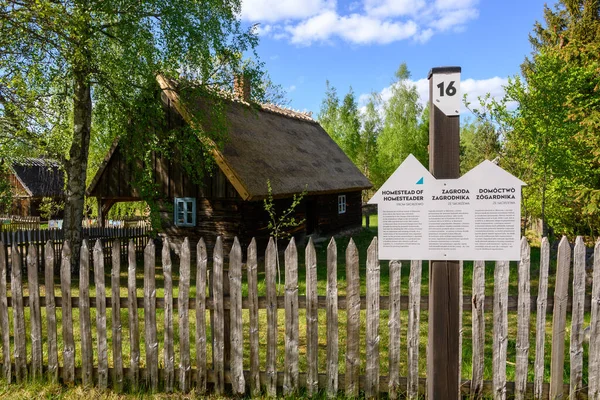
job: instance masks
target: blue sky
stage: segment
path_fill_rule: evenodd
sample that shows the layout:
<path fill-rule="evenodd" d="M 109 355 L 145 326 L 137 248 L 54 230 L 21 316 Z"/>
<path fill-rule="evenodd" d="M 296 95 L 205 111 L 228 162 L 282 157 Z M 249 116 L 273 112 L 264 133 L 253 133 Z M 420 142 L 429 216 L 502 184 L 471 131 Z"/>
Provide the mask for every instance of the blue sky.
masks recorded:
<path fill-rule="evenodd" d="M 258 23 L 260 39 L 259 54 L 274 82 L 280 84 L 287 90 L 291 108 L 318 113 L 328 79 L 342 97 L 351 85 L 361 106 L 370 92 L 381 92 L 385 100 L 396 69 L 402 62 L 406 62 L 424 102 L 426 98 L 427 74 L 433 66 L 462 66 L 461 89 L 473 99 L 488 92 L 499 97 L 507 78 L 519 73 L 520 64 L 531 51 L 528 36 L 535 22 L 542 20 L 544 4 L 554 5 L 554 1 L 532 0 L 277 0 L 242 0 L 241 19 L 248 24 Z"/>

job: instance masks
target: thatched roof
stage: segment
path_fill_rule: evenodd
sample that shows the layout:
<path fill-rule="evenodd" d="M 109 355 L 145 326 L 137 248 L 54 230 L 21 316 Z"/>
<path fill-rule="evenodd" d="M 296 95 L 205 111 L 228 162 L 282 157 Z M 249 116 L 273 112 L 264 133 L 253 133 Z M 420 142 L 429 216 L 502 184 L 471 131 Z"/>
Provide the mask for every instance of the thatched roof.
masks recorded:
<path fill-rule="evenodd" d="M 64 175 L 57 161 L 37 158 L 27 158 L 13 163 L 11 167 L 16 178 L 21 184 L 30 197 L 59 197 L 64 196 Z"/>
<path fill-rule="evenodd" d="M 274 105 L 252 105 L 234 98 L 224 99 L 224 108 L 228 130 L 227 142 L 222 150 L 214 150 L 215 161 L 244 200 L 254 200 L 267 197 L 267 180 L 270 180 L 274 196 L 281 197 L 301 192 L 306 189 L 309 194 L 341 192 L 366 189 L 373 186 L 318 123 L 311 118 L 309 114 L 278 107 Z M 187 123 L 193 123 L 191 116 L 199 112 L 204 114 L 207 106 L 202 97 L 191 101 L 182 101 L 174 82 L 159 76 L 158 81 L 163 91 Z"/>

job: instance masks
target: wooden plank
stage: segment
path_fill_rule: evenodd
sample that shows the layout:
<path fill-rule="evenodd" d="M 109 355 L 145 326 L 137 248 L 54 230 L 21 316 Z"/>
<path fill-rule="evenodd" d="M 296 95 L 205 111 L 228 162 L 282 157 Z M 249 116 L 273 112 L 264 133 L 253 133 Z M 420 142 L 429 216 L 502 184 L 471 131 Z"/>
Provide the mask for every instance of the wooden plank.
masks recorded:
<path fill-rule="evenodd" d="M 250 378 L 249 380 L 252 397 L 258 397 L 261 391 L 260 384 L 259 346 L 258 308 L 258 287 L 257 256 L 257 248 L 255 239 L 253 238 L 247 250 L 247 276 L 248 290 L 249 312 L 249 331 L 250 353 Z"/>
<path fill-rule="evenodd" d="M 595 243 L 594 254 L 593 279 L 591 298 L 592 296 L 591 307 L 590 332 L 588 370 L 588 397 L 592 399 L 600 399 L 600 239 Z"/>
<path fill-rule="evenodd" d="M 298 378 L 299 374 L 298 358 L 299 334 L 298 303 L 298 260 L 297 249 L 293 236 L 285 252 L 285 336 L 284 381 L 283 390 L 284 396 L 292 396 L 299 388 Z"/>
<path fill-rule="evenodd" d="M 140 342 L 139 335 L 138 307 L 137 303 L 136 268 L 136 247 L 133 239 L 130 239 L 128 245 L 128 295 L 127 299 L 128 315 L 129 340 L 130 346 L 130 362 L 129 375 L 132 387 L 136 389 L 139 385 Z"/>
<path fill-rule="evenodd" d="M 212 277 L 213 299 L 214 308 L 213 347 L 213 368 L 216 375 L 215 391 L 218 396 L 224 394 L 224 354 L 225 350 L 224 337 L 224 311 L 223 288 L 223 246 L 221 236 L 218 235 L 213 253 L 213 273 Z"/>
<path fill-rule="evenodd" d="M 271 397 L 276 397 L 277 393 L 277 369 L 276 365 L 277 347 L 277 307 L 276 276 L 277 272 L 276 259 L 277 255 L 276 248 L 273 238 L 271 236 L 266 250 L 265 261 L 265 280 L 267 304 L 267 343 L 266 366 L 266 387 L 267 395 Z"/>
<path fill-rule="evenodd" d="M 586 248 L 582 236 L 577 236 L 575 244 L 573 258 L 573 296 L 571 318 L 570 353 L 570 386 L 569 395 L 571 399 L 577 399 L 579 394 L 583 389 L 583 358 L 584 320 L 585 282 L 586 274 L 585 270 L 586 258 Z"/>
<path fill-rule="evenodd" d="M 389 266 L 389 287 L 390 307 L 388 324 L 389 332 L 389 344 L 388 348 L 389 366 L 388 394 L 390 399 L 395 399 L 399 396 L 400 388 L 400 305 L 401 289 L 400 285 L 401 261 L 390 261 Z"/>
<path fill-rule="evenodd" d="M 493 334 L 493 395 L 494 399 L 506 400 L 506 367 L 508 336 L 508 323 L 507 306 L 509 271 L 509 263 L 506 261 L 497 261 L 494 274 L 494 283 Z"/>
<path fill-rule="evenodd" d="M 380 277 L 380 267 L 378 257 L 378 238 L 374 237 L 367 251 L 367 266 L 366 275 L 367 283 L 366 288 L 367 300 L 366 323 L 366 355 L 365 398 L 371 398 L 378 397 L 379 393 L 379 299 Z"/>
<path fill-rule="evenodd" d="M 346 283 L 347 299 L 346 303 L 347 319 L 347 337 L 345 383 L 345 394 L 347 398 L 356 398 L 359 394 L 359 381 L 360 363 L 361 363 L 359 350 L 360 336 L 360 310 L 361 306 L 360 291 L 359 258 L 358 251 L 354 242 L 351 238 L 346 251 Z M 315 266 L 315 276 L 316 274 L 316 264 Z M 315 287 L 316 285 L 316 275 L 315 277 Z"/>
<path fill-rule="evenodd" d="M 518 310 L 516 350 L 515 383 L 515 399 L 525 399 L 526 395 L 528 370 L 529 352 L 530 316 L 530 248 L 526 238 L 524 236 L 521 240 L 521 258 L 518 271 L 518 293 L 519 299 Z"/>
<path fill-rule="evenodd" d="M 120 289 L 121 245 L 121 241 L 117 239 L 113 241 L 112 248 L 111 286 L 111 316 L 112 338 L 113 362 L 113 373 L 112 379 L 114 391 L 121 392 L 123 388 L 123 371 L 122 348 L 122 329 L 121 318 Z"/>
<path fill-rule="evenodd" d="M 144 251 L 144 311 L 145 333 L 146 366 L 147 370 L 147 384 L 151 392 L 156 392 L 158 388 L 159 377 L 158 374 L 158 345 L 157 334 L 156 311 L 156 294 L 155 271 L 155 247 L 154 242 L 150 239 Z"/>
<path fill-rule="evenodd" d="M 186 236 L 181 248 L 178 305 L 179 333 L 180 358 L 179 373 L 179 388 L 184 394 L 189 391 L 191 384 L 190 380 L 191 376 L 190 344 L 189 340 L 189 302 L 190 280 L 190 265 L 191 259 L 189 239 Z"/>
<path fill-rule="evenodd" d="M 485 290 L 485 261 L 478 260 L 474 262 L 472 286 L 472 376 L 470 388 L 470 394 L 473 399 L 480 399 L 483 395 L 483 386 L 485 335 L 485 317 L 484 312 Z"/>
<path fill-rule="evenodd" d="M 407 388 L 407 396 L 410 400 L 418 398 L 419 378 L 419 359 L 420 325 L 420 298 L 422 270 L 422 262 L 419 260 L 412 260 L 410 268 L 409 285 L 409 296 L 408 317 L 407 340 L 408 365 Z"/>
<path fill-rule="evenodd" d="M 554 304 L 552 331 L 551 367 L 550 374 L 550 399 L 563 398 L 565 395 L 563 384 L 564 364 L 565 334 L 567 306 L 569 275 L 571 260 L 571 251 L 569 243 L 565 235 L 559 243 L 557 261 L 557 268 L 555 284 Z"/>
<path fill-rule="evenodd" d="M 196 293 L 196 362 L 197 366 L 196 387 L 199 394 L 203 395 L 206 391 L 207 376 L 206 355 L 206 313 L 205 305 L 206 293 L 207 271 L 207 254 L 205 241 L 201 238 L 197 244 L 196 252 L 197 254 Z"/>
<path fill-rule="evenodd" d="M 94 248 L 94 276 L 96 287 L 96 324 L 98 348 L 98 363 L 97 374 L 98 382 L 97 384 L 100 389 L 106 389 L 108 386 L 108 355 L 107 332 L 106 309 L 105 265 L 104 262 L 104 252 L 102 246 L 101 240 L 97 239 Z M 118 248 L 116 252 L 117 258 L 119 254 Z"/>
<path fill-rule="evenodd" d="M 541 243 L 540 260 L 539 284 L 538 288 L 536 320 L 536 349 L 534 365 L 534 397 L 541 400 L 544 380 L 544 363 L 545 365 L 544 355 L 546 320 L 547 299 L 549 262 L 550 246 L 547 237 L 544 237 Z"/>
<path fill-rule="evenodd" d="M 15 372 L 16 382 L 20 383 L 27 380 L 27 362 L 26 339 L 26 335 L 24 311 L 21 271 L 21 256 L 18 250 L 16 243 L 13 242 L 12 249 L 11 292 L 13 303 L 14 342 L 15 344 Z"/>
<path fill-rule="evenodd" d="M 58 382 L 58 358 L 57 337 L 56 314 L 56 310 L 54 288 L 54 261 L 55 255 L 52 243 L 49 239 L 45 246 L 45 299 L 46 315 L 48 342 L 48 380 L 53 383 Z M 0 300 L 2 295 L 0 293 Z"/>
<path fill-rule="evenodd" d="M 327 347 L 326 363 L 327 371 L 327 396 L 330 398 L 336 398 L 338 394 L 338 367 L 339 363 L 338 356 L 338 306 L 337 302 L 338 298 L 337 283 L 337 246 L 334 238 L 332 237 L 327 248 L 327 268 L 326 311 L 326 319 L 327 323 L 326 327 Z"/>
<path fill-rule="evenodd" d="M 87 240 L 83 239 L 80 251 L 80 270 L 79 293 L 79 313 L 80 321 L 81 343 L 82 377 L 82 382 L 84 386 L 93 386 L 93 358 L 92 335 L 91 325 L 89 288 L 90 284 L 89 278 L 90 274 L 89 267 L 89 249 Z"/>
<path fill-rule="evenodd" d="M 164 388 L 167 393 L 172 393 L 174 388 L 175 373 L 174 368 L 174 355 L 173 310 L 173 294 L 172 271 L 172 265 L 170 253 L 170 241 L 166 236 L 163 241 L 162 250 L 162 265 L 164 280 Z"/>
<path fill-rule="evenodd" d="M 242 253 L 240 243 L 236 236 L 229 257 L 230 310 L 230 367 L 232 390 L 235 395 L 242 395 L 245 391 L 245 381 L 243 373 L 243 346 L 242 313 Z"/>
<path fill-rule="evenodd" d="M 2 362 L 2 377 L 7 383 L 11 382 L 12 375 L 10 345 L 10 328 L 8 311 L 7 288 L 7 250 L 3 241 L 0 241 L 0 325 L 2 348 L 2 353 L 3 357 Z M 6 232 L 2 232 L 4 241 L 6 239 Z"/>
<path fill-rule="evenodd" d="M 43 362 L 42 345 L 42 327 L 40 303 L 38 272 L 38 253 L 36 244 L 31 244 L 28 246 L 27 261 L 28 281 L 29 299 L 30 314 L 31 334 L 31 346 L 32 352 L 31 375 L 32 379 L 39 379 L 42 375 L 42 366 Z"/>
<path fill-rule="evenodd" d="M 74 382 L 75 368 L 75 348 L 73 332 L 73 320 L 71 298 L 71 249 L 70 244 L 67 240 L 63 245 L 62 249 L 61 270 L 61 292 L 62 330 L 64 347 L 63 348 L 63 367 L 62 371 L 63 383 L 68 384 Z"/>
<path fill-rule="evenodd" d="M 310 237 L 305 252 L 306 286 L 306 346 L 307 368 L 307 393 L 309 397 L 315 396 L 318 392 L 318 309 L 317 286 L 317 262 L 316 253 L 313 240 Z"/>

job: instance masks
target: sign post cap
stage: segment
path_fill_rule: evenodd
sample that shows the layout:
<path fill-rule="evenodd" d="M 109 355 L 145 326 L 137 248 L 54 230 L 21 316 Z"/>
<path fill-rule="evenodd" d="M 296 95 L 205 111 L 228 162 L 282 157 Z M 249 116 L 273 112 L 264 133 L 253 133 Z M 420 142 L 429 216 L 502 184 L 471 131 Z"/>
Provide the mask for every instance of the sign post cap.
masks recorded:
<path fill-rule="evenodd" d="M 428 75 L 428 79 L 431 79 L 432 75 L 435 74 L 459 73 L 461 73 L 461 67 L 457 66 L 447 66 L 443 67 L 435 67 L 431 69 Z"/>

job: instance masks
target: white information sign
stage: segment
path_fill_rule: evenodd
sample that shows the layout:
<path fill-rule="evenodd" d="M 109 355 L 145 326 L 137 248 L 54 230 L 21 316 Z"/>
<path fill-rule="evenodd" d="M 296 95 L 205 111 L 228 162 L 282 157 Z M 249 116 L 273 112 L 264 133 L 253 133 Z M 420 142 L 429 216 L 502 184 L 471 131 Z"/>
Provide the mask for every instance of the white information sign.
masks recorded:
<path fill-rule="evenodd" d="M 436 180 L 414 156 L 410 154 L 368 203 L 378 204 L 379 259 L 384 260 L 400 259 L 445 260 L 520 260 L 520 210 L 521 188 L 524 183 L 490 161 L 484 161 L 459 179 L 445 180 Z"/>
<path fill-rule="evenodd" d="M 460 72 L 454 72 L 452 73 L 439 73 L 433 74 L 433 89 L 432 98 L 433 104 L 439 108 L 446 116 L 455 116 L 460 114 L 461 97 L 460 90 Z"/>

